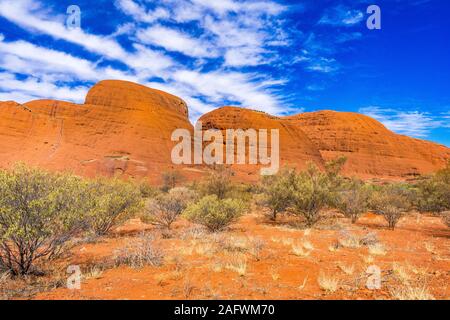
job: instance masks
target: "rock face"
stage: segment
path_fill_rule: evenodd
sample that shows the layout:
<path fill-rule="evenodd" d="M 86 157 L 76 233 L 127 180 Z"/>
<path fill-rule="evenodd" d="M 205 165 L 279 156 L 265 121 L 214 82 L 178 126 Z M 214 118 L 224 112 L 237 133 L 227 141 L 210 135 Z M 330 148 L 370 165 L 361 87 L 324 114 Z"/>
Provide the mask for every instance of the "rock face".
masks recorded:
<path fill-rule="evenodd" d="M 108 176 L 119 175 L 157 179 L 164 170 L 172 168 L 171 151 L 175 143 L 171 141 L 171 135 L 174 129 L 183 128 L 192 131 L 192 126 L 188 119 L 188 107 L 181 99 L 166 93 L 128 82 L 118 81 L 102 81 L 93 87 L 87 95 L 85 104 L 79 105 L 60 101 L 42 100 L 29 102 L 23 105 L 9 102 L 0 104 L 0 166 L 8 167 L 19 161 L 54 170 L 69 170 L 81 175 L 92 176 L 99 174 Z"/>
<path fill-rule="evenodd" d="M 301 170 L 305 168 L 308 162 L 313 162 L 322 168 L 324 163 L 321 155 L 315 145 L 303 131 L 296 125 L 262 112 L 234 107 L 224 107 L 215 110 L 207 114 L 200 118 L 204 130 L 213 129 L 221 130 L 225 138 L 225 129 L 240 129 L 244 130 L 251 129 L 259 130 L 264 129 L 268 130 L 268 155 L 272 154 L 270 139 L 270 129 L 278 129 L 280 134 L 280 164 L 289 164 Z M 245 180 L 257 180 L 259 177 L 259 168 L 269 166 L 265 165 L 236 165 L 232 166 L 239 177 Z M 248 158 L 248 151 L 246 155 Z"/>
<path fill-rule="evenodd" d="M 396 134 L 389 130 L 379 122 L 365 115 L 354 113 L 327 111 L 300 114 L 286 118 L 287 121 L 302 128 L 305 132 L 316 145 L 325 161 L 344 155 L 348 160 L 344 169 L 344 173 L 363 177 L 406 178 L 435 171 L 445 166 L 450 157 L 450 149 L 441 145 Z"/>
<path fill-rule="evenodd" d="M 84 104 L 79 105 L 61 101 L 45 100 L 32 101 L 22 105 L 14 102 L 0 102 L 0 167 L 9 167 L 20 161 L 52 170 L 68 170 L 80 175 L 91 176 L 97 175 L 133 177 L 147 177 L 156 182 L 163 171 L 175 168 L 184 171 L 184 175 L 190 178 L 196 178 L 204 173 L 206 167 L 174 166 L 171 160 L 171 152 L 176 143 L 171 141 L 172 132 L 177 129 L 186 129 L 192 133 L 193 128 L 188 118 L 188 107 L 184 101 L 170 94 L 125 81 L 102 81 L 94 86 L 88 93 Z M 287 164 L 303 169 L 309 161 L 322 167 L 326 161 L 341 155 L 348 157 L 345 173 L 362 177 L 406 178 L 419 174 L 432 172 L 444 167 L 450 156 L 450 149 L 436 144 L 395 134 L 373 119 L 359 114 L 325 111 L 286 117 L 275 117 L 261 112 L 231 107 L 224 107 L 202 116 L 203 129 L 279 129 L 281 166 Z M 253 181 L 258 179 L 261 166 L 237 165 L 233 167 L 240 180 Z"/>
<path fill-rule="evenodd" d="M 243 109 L 227 107 L 210 112 L 201 118 L 204 129 L 215 128 L 223 130 L 227 128 L 276 128 L 280 129 L 280 153 L 282 165 L 296 166 L 302 168 L 308 161 L 316 163 L 320 167 L 327 161 L 334 159 L 340 156 L 345 156 L 348 160 L 344 168 L 344 174 L 364 178 L 406 179 L 421 174 L 431 173 L 444 167 L 450 158 L 450 149 L 441 145 L 396 134 L 390 131 L 379 122 L 364 115 L 353 113 L 326 111 L 307 113 L 286 117 L 274 117 L 260 112 Z M 253 167 L 250 174 L 254 174 L 258 171 Z"/>

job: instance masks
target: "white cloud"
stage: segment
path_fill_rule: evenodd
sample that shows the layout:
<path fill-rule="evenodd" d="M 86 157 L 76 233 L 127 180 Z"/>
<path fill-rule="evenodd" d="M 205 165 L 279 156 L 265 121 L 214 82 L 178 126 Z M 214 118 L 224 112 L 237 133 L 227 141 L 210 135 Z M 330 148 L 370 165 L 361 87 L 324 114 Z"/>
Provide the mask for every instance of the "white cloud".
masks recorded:
<path fill-rule="evenodd" d="M 116 0 L 116 4 L 123 12 L 132 16 L 136 20 L 141 22 L 145 22 L 149 23 L 154 22 L 160 19 L 166 19 L 170 17 L 169 11 L 163 8 L 157 8 L 154 10 L 147 10 L 133 1 L 131 0 Z"/>
<path fill-rule="evenodd" d="M 359 23 L 364 19 L 364 15 L 362 11 L 358 10 L 351 9 L 342 5 L 341 5 L 328 9 L 321 18 L 318 23 L 324 25 L 341 26 L 345 26 L 347 27 L 355 25 Z"/>
<path fill-rule="evenodd" d="M 9 42 L 0 39 L 0 61 L 4 69 L 14 73 L 27 74 L 31 74 L 36 77 L 43 77 L 57 81 L 71 81 L 75 80 L 88 81 L 98 81 L 104 79 L 119 79 L 137 81 L 138 79 L 128 73 L 108 67 L 103 68 L 97 66 L 97 64 L 88 60 L 72 56 L 66 53 L 43 47 L 38 46 L 22 40 Z"/>
<path fill-rule="evenodd" d="M 92 52 L 114 59 L 126 59 L 128 55 L 126 51 L 115 41 L 103 36 L 86 33 L 81 29 L 66 29 L 63 17 L 54 16 L 50 19 L 46 17 L 40 3 L 32 0 L 16 0 L 12 1 L 6 0 L 0 1 L 0 15 L 9 20 L 24 28 L 52 36 L 56 39 L 60 39 L 77 44 Z"/>
<path fill-rule="evenodd" d="M 308 67 L 307 65 L 307 70 L 312 71 L 314 71 L 322 73 L 331 73 L 336 72 L 339 68 L 339 67 L 336 60 L 332 58 L 328 58 L 320 57 L 319 58 L 315 58 L 311 60 L 310 61 Z"/>
<path fill-rule="evenodd" d="M 417 111 L 406 111 L 389 108 L 383 108 L 376 106 L 371 106 L 359 109 L 359 112 L 367 115 L 381 122 L 389 129 L 397 133 L 419 138 L 426 138 L 433 129 L 445 126 L 445 122 L 440 118 L 433 116 L 429 113 Z"/>
<path fill-rule="evenodd" d="M 262 74 L 238 71 L 240 67 L 254 66 L 267 63 L 267 56 L 272 53 L 273 47 L 288 45 L 288 37 L 283 32 L 277 17 L 286 8 L 273 1 L 243 1 L 163 0 L 153 3 L 124 0 L 115 1 L 117 6 L 134 21 L 120 25 L 114 33 L 109 35 L 97 35 L 81 30 L 67 30 L 64 25 L 64 16 L 57 16 L 38 1 L 24 0 L 11 1 L 0 0 L 0 15 L 34 34 L 43 34 L 78 45 L 85 50 L 98 55 L 98 61 L 92 61 L 25 41 L 5 41 L 0 37 L 1 45 L 0 52 L 2 61 L 9 73 L 3 73 L 0 85 L 0 98 L 13 98 L 21 102 L 33 98 L 50 98 L 82 102 L 88 87 L 72 87 L 76 81 L 93 82 L 103 79 L 123 79 L 141 83 L 176 94 L 188 102 L 193 120 L 202 114 L 225 104 L 249 107 L 275 114 L 286 113 L 285 109 L 281 108 L 282 97 L 277 94 L 276 87 L 283 84 L 285 80 L 275 79 Z M 196 31 L 173 26 L 173 22 L 194 21 Z M 106 66 L 113 61 L 120 61 L 129 67 L 124 71 Z M 126 50 L 115 38 L 126 34 L 130 43 Z M 180 52 L 190 57 L 189 63 L 181 63 L 173 52 Z M 21 80 L 15 74 L 35 75 Z M 201 68 L 212 60 L 206 71 Z M 151 81 L 156 76 L 163 82 Z M 159 47 L 164 49 L 156 50 L 150 47 Z"/>
<path fill-rule="evenodd" d="M 73 102 L 80 103 L 84 101 L 88 88 L 83 86 L 73 87 L 75 88 L 64 86 L 58 86 L 50 82 L 42 81 L 32 77 L 29 77 L 24 80 L 18 80 L 12 73 L 0 72 L 0 87 L 3 92 L 0 93 L 1 100 L 11 100 L 13 99 L 21 103 L 28 101 L 31 97 L 36 98 L 40 98 L 44 97 L 50 99 L 68 100 Z M 23 102 L 22 98 L 26 98 L 27 100 Z"/>
<path fill-rule="evenodd" d="M 263 82 L 258 83 L 249 75 L 238 73 L 231 73 L 216 71 L 215 72 L 203 73 L 187 70 L 181 70 L 174 73 L 174 80 L 184 84 L 200 94 L 207 97 L 210 101 L 218 103 L 222 101 L 237 101 L 245 107 L 249 107 L 267 112 L 273 114 L 280 114 L 285 111 L 280 107 L 280 102 L 275 95 L 270 93 Z"/>
<path fill-rule="evenodd" d="M 137 32 L 137 38 L 144 43 L 159 46 L 169 51 L 179 52 L 192 57 L 198 58 L 217 57 L 217 52 L 211 47 L 207 41 L 198 40 L 188 35 L 177 30 L 161 26 L 162 25 L 156 25 L 146 29 L 142 29 Z"/>

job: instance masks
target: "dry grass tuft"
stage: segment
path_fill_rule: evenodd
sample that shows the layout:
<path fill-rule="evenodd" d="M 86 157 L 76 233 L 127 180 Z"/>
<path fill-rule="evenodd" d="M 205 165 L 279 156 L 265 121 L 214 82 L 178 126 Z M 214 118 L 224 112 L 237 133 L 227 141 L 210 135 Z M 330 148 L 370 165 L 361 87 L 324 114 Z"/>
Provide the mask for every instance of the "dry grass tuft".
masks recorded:
<path fill-rule="evenodd" d="M 430 293 L 426 285 L 422 285 L 418 287 L 406 286 L 391 288 L 390 293 L 393 299 L 400 300 L 435 300 L 434 296 Z"/>
<path fill-rule="evenodd" d="M 235 271 L 239 276 L 243 277 L 246 275 L 247 271 L 247 261 L 245 256 L 238 255 L 234 255 L 234 257 L 233 255 L 228 263 L 227 262 L 226 268 L 230 270 Z"/>
<path fill-rule="evenodd" d="M 291 238 L 282 238 L 281 241 L 283 245 L 287 246 L 291 246 L 294 242 L 295 241 Z"/>
<path fill-rule="evenodd" d="M 102 274 L 103 274 L 103 270 L 98 267 L 94 267 L 96 266 L 93 267 L 87 271 L 88 272 L 83 273 L 83 278 L 87 280 L 90 279 L 97 279 L 101 278 Z"/>
<path fill-rule="evenodd" d="M 292 247 L 292 253 L 297 256 L 300 257 L 306 257 L 310 255 L 311 251 L 306 250 L 303 246 L 302 244 L 293 244 Z"/>
<path fill-rule="evenodd" d="M 338 278 L 334 276 L 321 273 L 318 278 L 318 283 L 321 289 L 327 292 L 331 292 L 332 293 L 336 292 L 339 288 L 340 282 Z"/>
<path fill-rule="evenodd" d="M 393 272 L 396 277 L 401 283 L 405 285 L 409 285 L 411 278 L 411 277 L 408 272 L 406 267 L 398 263 L 394 262 L 393 265 Z"/>
<path fill-rule="evenodd" d="M 376 255 L 383 256 L 387 254 L 387 250 L 386 249 L 381 243 L 376 243 L 378 244 L 369 245 L 368 248 L 369 254 L 374 255 Z"/>
<path fill-rule="evenodd" d="M 359 237 L 350 233 L 343 233 L 343 236 L 339 238 L 339 240 L 338 241 L 340 245 L 345 248 L 357 248 L 361 247 L 360 241 Z"/>
<path fill-rule="evenodd" d="M 136 269 L 145 267 L 146 266 L 153 266 L 158 267 L 162 265 L 164 256 L 163 252 L 159 248 L 154 245 L 154 238 L 150 236 L 143 235 L 138 239 L 134 242 L 126 247 L 117 251 L 115 257 L 115 262 L 116 266 L 120 266 L 125 265 Z"/>
<path fill-rule="evenodd" d="M 354 264 L 350 265 L 346 265 L 342 263 L 341 262 L 338 266 L 344 273 L 348 275 L 352 275 L 354 273 L 355 269 L 355 268 Z"/>
<path fill-rule="evenodd" d="M 314 250 L 314 246 L 311 243 L 311 242 L 305 240 L 305 241 L 302 242 L 302 246 L 307 250 L 312 251 Z"/>
<path fill-rule="evenodd" d="M 375 260 L 375 258 L 373 256 L 369 255 L 367 256 L 361 256 L 363 260 L 364 263 L 367 264 L 372 264 Z"/>

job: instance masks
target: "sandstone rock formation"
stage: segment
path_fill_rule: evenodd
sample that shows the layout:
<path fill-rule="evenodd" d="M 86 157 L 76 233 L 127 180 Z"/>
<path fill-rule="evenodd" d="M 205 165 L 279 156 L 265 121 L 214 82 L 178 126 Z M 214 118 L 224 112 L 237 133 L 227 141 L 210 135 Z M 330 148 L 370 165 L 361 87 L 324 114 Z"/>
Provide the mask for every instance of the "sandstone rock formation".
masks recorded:
<path fill-rule="evenodd" d="M 280 128 L 280 152 L 282 165 L 296 166 L 302 168 L 308 161 L 316 163 L 320 166 L 325 162 L 344 155 L 348 160 L 344 168 L 344 174 L 364 178 L 406 179 L 436 171 L 445 166 L 450 157 L 450 149 L 444 146 L 433 143 L 396 134 L 386 128 L 379 122 L 367 116 L 361 114 L 344 112 L 324 111 L 308 113 L 285 117 L 275 117 L 259 112 L 246 109 L 225 107 L 208 113 L 201 118 L 205 129 L 214 128 L 223 130 L 229 128 Z M 248 174 L 252 175 L 258 172 L 253 166 Z M 245 169 L 237 167 L 237 171 Z"/>
<path fill-rule="evenodd" d="M 305 113 L 285 118 L 287 121 L 300 127 L 316 145 L 325 161 L 333 159 L 339 156 L 344 156 L 348 158 L 344 171 L 349 175 L 356 175 L 362 177 L 407 178 L 422 174 L 430 173 L 444 167 L 450 158 L 450 149 L 444 146 L 433 143 L 396 134 L 389 130 L 379 122 L 365 115 L 346 112 L 322 111 L 318 112 Z"/>
<path fill-rule="evenodd" d="M 267 129 L 269 138 L 268 149 L 268 155 L 271 155 L 270 140 L 270 129 L 278 129 L 280 134 L 280 160 L 281 164 L 289 164 L 301 170 L 305 168 L 308 162 L 316 163 L 319 167 L 323 167 L 324 162 L 320 153 L 316 146 L 302 130 L 295 125 L 281 119 L 262 112 L 246 109 L 234 107 L 225 107 L 214 110 L 200 118 L 204 130 L 213 129 L 221 130 L 225 138 L 225 129 L 241 129 L 245 130 L 250 129 Z M 259 168 L 268 166 L 240 165 L 232 165 L 234 171 L 238 174 L 239 178 L 246 180 L 258 180 Z M 248 151 L 246 154 L 248 158 Z"/>
<path fill-rule="evenodd" d="M 163 171 L 173 169 L 183 170 L 186 177 L 195 178 L 205 173 L 205 166 L 174 166 L 171 160 L 171 151 L 176 142 L 171 141 L 172 132 L 176 129 L 186 129 L 192 132 L 193 128 L 188 118 L 188 107 L 184 101 L 170 94 L 125 81 L 102 81 L 94 86 L 87 95 L 85 103 L 80 105 L 61 101 L 45 100 L 32 101 L 22 105 L 14 102 L 0 102 L 0 167 L 9 167 L 20 161 L 52 170 L 67 170 L 86 176 L 100 175 L 134 177 L 147 177 L 156 182 Z M 395 134 L 374 119 L 358 114 L 327 111 L 301 114 L 288 117 L 275 117 L 261 112 L 232 107 L 223 107 L 201 117 L 204 129 L 279 129 L 281 163 L 304 168 L 308 162 L 314 162 L 321 168 L 326 161 L 343 154 L 348 158 L 344 173 L 365 178 L 378 177 L 393 179 L 404 179 L 419 174 L 433 172 L 444 166 L 450 157 L 450 149 L 444 146 Z M 247 181 L 257 181 L 260 166 L 236 165 L 237 178 Z"/>
<path fill-rule="evenodd" d="M 172 169 L 171 151 L 175 143 L 170 140 L 173 130 L 180 128 L 194 130 L 188 119 L 188 108 L 184 101 L 167 93 L 124 81 L 102 81 L 94 86 L 87 95 L 85 104 L 80 105 L 59 101 L 46 100 L 32 101 L 21 105 L 10 102 L 0 104 L 0 166 L 8 167 L 20 161 L 55 170 L 69 170 L 81 175 L 92 176 L 97 174 L 111 176 L 119 174 L 125 176 L 158 178 L 164 170 Z"/>

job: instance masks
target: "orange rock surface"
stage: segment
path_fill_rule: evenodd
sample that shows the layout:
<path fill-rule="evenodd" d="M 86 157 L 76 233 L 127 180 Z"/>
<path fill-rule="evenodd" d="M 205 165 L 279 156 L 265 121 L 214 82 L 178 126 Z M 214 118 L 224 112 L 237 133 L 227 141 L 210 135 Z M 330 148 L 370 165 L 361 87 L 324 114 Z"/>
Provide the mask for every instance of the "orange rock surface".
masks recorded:
<path fill-rule="evenodd" d="M 181 169 L 172 164 L 171 151 L 176 142 L 171 142 L 171 134 L 176 129 L 187 129 L 192 132 L 193 128 L 188 118 L 188 107 L 182 99 L 161 91 L 124 81 L 102 81 L 94 86 L 87 95 L 85 103 L 80 105 L 61 101 L 45 100 L 32 101 L 22 105 L 14 102 L 0 102 L 0 167 L 9 167 L 20 161 L 52 170 L 69 170 L 85 176 L 103 175 L 112 176 L 118 174 L 127 177 L 147 177 L 154 181 L 159 179 L 163 171 L 174 168 Z M 348 159 L 344 173 L 365 177 L 407 178 L 419 174 L 432 172 L 444 166 L 450 155 L 450 149 L 444 146 L 395 134 L 374 119 L 358 114 L 327 111 L 301 114 L 288 117 L 275 117 L 261 112 L 225 106 L 201 117 L 204 129 L 280 129 L 280 163 L 304 168 L 307 162 L 314 162 L 321 168 L 325 161 L 344 154 Z M 236 165 L 237 176 L 244 181 L 257 181 L 260 166 Z M 204 172 L 204 166 L 194 167 L 183 166 L 185 176 L 195 178 Z"/>
<path fill-rule="evenodd" d="M 175 143 L 171 141 L 172 131 L 181 127 L 192 131 L 192 126 L 188 119 L 188 108 L 184 101 L 169 94 L 132 83 L 119 81 L 102 81 L 93 87 L 87 95 L 85 104 L 79 105 L 60 101 L 44 100 L 34 101 L 21 105 L 9 102 L 0 104 L 0 164 L 4 167 L 8 167 L 19 161 L 54 170 L 70 170 L 78 174 L 89 176 L 100 174 L 111 176 L 117 174 L 128 176 L 158 178 L 163 170 L 172 168 L 171 151 Z"/>
<path fill-rule="evenodd" d="M 221 130 L 225 138 L 225 129 L 241 129 L 245 130 L 249 129 L 253 129 L 257 130 L 264 129 L 268 130 L 268 155 L 272 155 L 270 135 L 270 129 L 278 129 L 280 137 L 280 164 L 293 166 L 301 170 L 305 168 L 308 162 L 315 162 L 319 167 L 323 167 L 324 162 L 320 153 L 313 142 L 309 138 L 299 127 L 281 119 L 262 112 L 234 107 L 222 107 L 202 116 L 199 121 L 202 121 L 203 129 L 216 129 Z M 260 167 L 268 167 L 268 165 L 263 166 L 247 165 L 234 165 L 233 170 L 237 172 L 237 175 L 243 179 L 252 180 L 258 179 L 259 171 Z"/>
<path fill-rule="evenodd" d="M 280 129 L 280 153 L 282 165 L 302 167 L 309 161 L 316 163 L 320 166 L 325 162 L 341 156 L 347 157 L 347 162 L 344 168 L 344 174 L 364 178 L 406 179 L 440 170 L 450 160 L 450 149 L 445 146 L 396 134 L 374 119 L 361 114 L 344 112 L 325 111 L 306 113 L 285 117 L 274 117 L 260 112 L 237 108 L 226 107 L 212 111 L 201 118 L 204 128 L 215 128 L 223 130 L 229 128 L 256 128 L 269 128 Z"/>
<path fill-rule="evenodd" d="M 450 157 L 450 149 L 445 146 L 396 134 L 389 130 L 379 122 L 367 116 L 355 113 L 326 111 L 305 113 L 285 118 L 290 122 L 299 126 L 310 138 L 316 145 L 325 161 L 344 155 L 348 160 L 344 169 L 345 173 L 362 177 L 398 177 L 405 178 L 433 172 L 445 166 Z"/>

